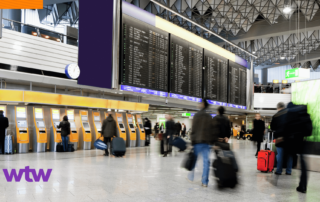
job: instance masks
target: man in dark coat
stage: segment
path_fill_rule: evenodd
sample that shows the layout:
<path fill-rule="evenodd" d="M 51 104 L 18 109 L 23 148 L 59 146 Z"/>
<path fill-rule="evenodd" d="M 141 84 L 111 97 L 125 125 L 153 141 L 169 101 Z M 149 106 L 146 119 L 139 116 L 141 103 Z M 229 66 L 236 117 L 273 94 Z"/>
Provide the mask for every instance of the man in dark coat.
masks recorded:
<path fill-rule="evenodd" d="M 147 147 L 150 143 L 150 136 L 152 132 L 152 128 L 150 120 L 147 118 L 145 118 L 144 128 L 145 130 L 146 136 L 146 140 L 145 144 Z"/>
<path fill-rule="evenodd" d="M 175 124 L 175 126 L 176 130 L 175 135 L 180 136 L 180 133 L 182 129 L 182 126 L 179 121 Z"/>
<path fill-rule="evenodd" d="M 224 142 L 228 143 L 230 137 L 231 125 L 229 120 L 225 115 L 224 117 L 225 110 L 222 106 L 218 108 L 218 115 L 213 118 L 213 128 L 214 126 L 213 134 L 217 141 Z"/>
<path fill-rule="evenodd" d="M 164 156 L 162 157 L 166 157 L 170 149 L 169 147 L 170 147 L 173 141 L 173 135 L 175 134 L 176 130 L 175 123 L 171 115 L 166 115 L 165 130 L 165 134 L 163 139 L 164 149 Z"/>
<path fill-rule="evenodd" d="M 1 109 L 0 114 L 0 142 L 1 150 L 2 154 L 4 154 L 4 150 L 5 146 L 4 147 L 5 139 L 5 135 L 7 134 L 5 134 L 7 127 L 8 129 L 9 123 L 8 118 L 6 117 L 4 117 L 4 113 Z"/>
<path fill-rule="evenodd" d="M 109 156 L 108 147 L 110 150 L 110 154 L 111 152 L 111 147 L 110 145 L 112 136 L 113 137 L 117 137 L 117 128 L 116 123 L 114 119 L 110 113 L 107 118 L 103 121 L 101 132 L 102 136 L 104 136 L 104 141 L 108 146 L 106 150 L 105 151 L 105 156 Z"/>
<path fill-rule="evenodd" d="M 255 120 L 253 122 L 253 140 L 257 142 L 257 151 L 255 155 L 255 156 L 259 156 L 258 155 L 259 150 L 260 152 L 261 142 L 263 142 L 263 139 L 265 131 L 265 122 L 261 120 L 261 116 L 260 114 L 256 114 L 255 116 Z"/>

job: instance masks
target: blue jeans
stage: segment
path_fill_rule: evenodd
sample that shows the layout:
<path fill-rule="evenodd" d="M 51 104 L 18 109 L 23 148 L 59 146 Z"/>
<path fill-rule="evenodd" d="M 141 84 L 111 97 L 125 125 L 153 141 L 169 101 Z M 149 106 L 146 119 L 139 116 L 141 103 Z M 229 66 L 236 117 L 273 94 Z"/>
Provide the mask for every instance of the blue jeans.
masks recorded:
<path fill-rule="evenodd" d="M 201 153 L 202 153 L 203 161 L 203 169 L 202 180 L 202 184 L 207 185 L 208 185 L 209 179 L 210 162 L 209 159 L 210 150 L 211 148 L 209 144 L 197 144 L 195 145 L 194 146 L 194 151 L 196 156 L 197 156 Z M 188 179 L 192 181 L 194 180 L 194 170 L 196 169 L 191 170 L 188 176 Z"/>
<path fill-rule="evenodd" d="M 277 147 L 277 168 L 276 173 L 282 173 L 282 167 L 283 161 L 284 149 L 281 147 Z M 287 164 L 286 173 L 291 174 L 292 170 L 293 158 L 291 155 L 288 155 Z"/>
<path fill-rule="evenodd" d="M 69 151 L 68 150 L 68 148 L 69 136 L 61 136 L 62 140 L 63 147 L 65 152 Z"/>

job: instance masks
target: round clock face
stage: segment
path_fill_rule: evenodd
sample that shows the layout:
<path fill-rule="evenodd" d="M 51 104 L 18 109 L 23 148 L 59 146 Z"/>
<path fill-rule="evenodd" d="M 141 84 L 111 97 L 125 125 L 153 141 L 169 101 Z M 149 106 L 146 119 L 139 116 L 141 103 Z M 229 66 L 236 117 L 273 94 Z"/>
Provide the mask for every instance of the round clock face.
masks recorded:
<path fill-rule="evenodd" d="M 65 72 L 67 77 L 71 79 L 77 79 L 79 77 L 80 73 L 80 69 L 78 65 L 76 64 L 70 64 L 66 66 Z"/>

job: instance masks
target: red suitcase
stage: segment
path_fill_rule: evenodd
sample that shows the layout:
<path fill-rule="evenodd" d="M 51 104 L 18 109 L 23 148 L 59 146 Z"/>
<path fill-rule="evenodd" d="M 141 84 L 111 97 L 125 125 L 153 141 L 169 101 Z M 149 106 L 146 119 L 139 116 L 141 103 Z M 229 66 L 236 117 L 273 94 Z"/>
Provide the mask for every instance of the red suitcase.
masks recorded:
<path fill-rule="evenodd" d="M 268 142 L 272 141 L 273 137 L 273 133 L 271 132 L 268 132 L 268 138 L 265 147 L 266 150 L 262 150 L 258 152 L 257 163 L 257 168 L 259 171 L 266 172 L 272 172 L 274 168 L 275 156 L 275 152 L 271 151 L 272 149 L 272 143 L 268 143 Z M 269 138 L 270 133 L 272 134 L 272 136 L 271 140 Z"/>

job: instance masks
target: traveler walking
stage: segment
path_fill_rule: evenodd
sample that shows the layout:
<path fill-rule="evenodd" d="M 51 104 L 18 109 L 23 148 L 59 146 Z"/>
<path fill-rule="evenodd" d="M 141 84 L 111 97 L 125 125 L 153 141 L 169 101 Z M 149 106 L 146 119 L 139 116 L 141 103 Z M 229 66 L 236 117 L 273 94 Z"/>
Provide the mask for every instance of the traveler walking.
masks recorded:
<path fill-rule="evenodd" d="M 145 146 L 149 146 L 150 142 L 150 136 L 152 133 L 151 127 L 151 123 L 149 119 L 147 118 L 145 118 L 144 128 L 145 130 L 146 135 L 146 139 Z"/>
<path fill-rule="evenodd" d="M 208 108 L 208 104 L 207 99 L 203 99 L 201 103 L 200 104 L 200 108 L 201 110 L 194 115 L 192 126 L 191 141 L 194 148 L 194 152 L 195 156 L 202 154 L 203 160 L 202 186 L 206 187 L 208 186 L 209 178 L 209 170 L 210 164 L 209 157 L 211 146 L 217 138 L 214 136 L 213 131 L 214 131 L 212 118 L 210 114 L 206 113 L 206 109 Z M 192 181 L 194 180 L 194 168 L 193 170 L 189 172 L 188 177 L 189 180 Z"/>
<path fill-rule="evenodd" d="M 175 134 L 176 130 L 175 124 L 173 119 L 171 115 L 166 115 L 166 120 L 167 120 L 165 124 L 165 134 L 163 136 L 164 153 L 163 157 L 166 157 L 169 151 L 169 148 L 172 143 L 173 139 L 173 135 Z"/>
<path fill-rule="evenodd" d="M 291 101 L 286 108 L 288 108 L 287 117 L 286 132 L 291 135 L 283 141 L 287 142 L 288 147 L 288 151 L 292 154 L 299 154 L 300 156 L 301 172 L 299 185 L 296 189 L 297 191 L 302 193 L 306 193 L 307 189 L 307 165 L 304 159 L 304 151 L 306 146 L 304 140 L 305 136 L 311 136 L 313 128 L 312 123 L 310 116 L 307 112 L 307 105 L 294 105 Z"/>
<path fill-rule="evenodd" d="M 160 126 L 160 133 L 162 133 L 163 134 L 165 129 L 163 121 Z"/>
<path fill-rule="evenodd" d="M 257 151 L 255 155 L 257 157 L 260 150 L 261 144 L 262 141 L 263 143 L 263 139 L 265 131 L 265 122 L 261 120 L 261 116 L 260 114 L 256 114 L 255 116 L 255 120 L 253 122 L 253 141 L 256 141 L 257 145 Z"/>
<path fill-rule="evenodd" d="M 6 129 L 8 128 L 9 124 L 8 118 L 6 117 L 4 117 L 4 113 L 1 109 L 0 111 L 0 141 L 1 153 L 4 154 L 5 152 L 5 137 Z"/>
<path fill-rule="evenodd" d="M 287 150 L 283 141 L 286 137 L 288 134 L 285 129 L 287 117 L 287 109 L 285 109 L 285 105 L 282 101 L 277 104 L 277 108 L 278 112 L 272 117 L 272 120 L 270 126 L 271 129 L 274 133 L 274 137 L 276 141 L 277 157 L 276 155 L 277 161 L 277 169 L 275 173 L 277 175 L 281 175 L 282 171 L 283 159 L 287 159 L 287 162 L 286 175 L 291 175 L 292 170 L 293 158 L 291 154 L 288 154 Z M 286 158 L 283 157 L 288 157 Z"/>
<path fill-rule="evenodd" d="M 218 108 L 218 115 L 213 118 L 213 127 L 214 129 L 213 134 L 215 138 L 218 138 L 217 141 L 222 142 L 228 143 L 230 136 L 231 125 L 229 120 L 225 115 L 224 117 L 225 109 L 225 108 L 221 106 L 221 107 Z"/>
<path fill-rule="evenodd" d="M 175 135 L 179 137 L 180 135 L 180 134 L 182 127 L 179 121 L 175 124 L 176 130 Z"/>
<path fill-rule="evenodd" d="M 111 138 L 116 137 L 117 137 L 117 128 L 116 123 L 114 119 L 110 113 L 108 116 L 103 122 L 101 130 L 101 133 L 104 138 L 105 145 L 106 144 L 108 145 L 107 149 L 105 149 L 105 156 L 109 156 L 109 152 L 110 150 L 110 154 L 111 152 Z M 108 151 L 108 149 L 109 147 L 109 151 Z"/>
<path fill-rule="evenodd" d="M 187 131 L 186 126 L 183 122 L 182 124 L 182 128 L 181 135 L 183 138 L 186 136 L 186 129 Z"/>
<path fill-rule="evenodd" d="M 66 115 L 63 117 L 63 121 L 60 122 L 59 126 L 57 126 L 57 128 L 61 129 L 61 133 L 62 143 L 64 151 L 65 152 L 69 151 L 68 150 L 68 147 L 70 131 L 70 124 L 68 120 L 68 118 Z"/>
<path fill-rule="evenodd" d="M 154 137 L 156 139 L 159 133 L 160 128 L 159 127 L 159 123 L 157 122 L 154 127 L 155 134 Z"/>

